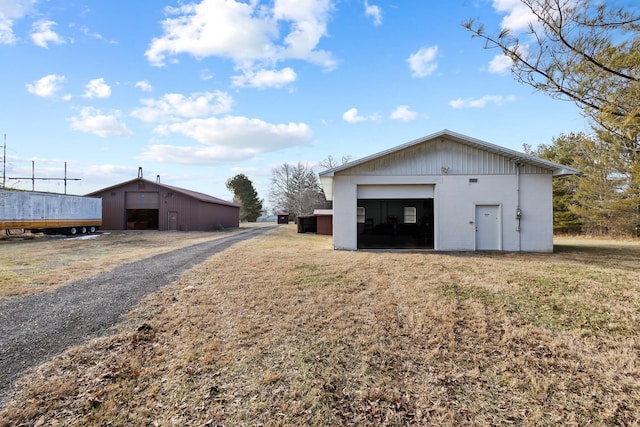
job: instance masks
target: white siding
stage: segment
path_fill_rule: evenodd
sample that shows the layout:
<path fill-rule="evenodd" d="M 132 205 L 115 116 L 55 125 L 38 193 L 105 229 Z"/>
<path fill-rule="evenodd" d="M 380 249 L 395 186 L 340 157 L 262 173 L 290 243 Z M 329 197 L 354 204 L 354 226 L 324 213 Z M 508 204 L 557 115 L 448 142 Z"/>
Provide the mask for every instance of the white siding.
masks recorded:
<path fill-rule="evenodd" d="M 444 136 L 389 153 L 335 172 L 333 176 L 334 226 L 334 247 L 338 249 L 357 250 L 357 200 L 360 192 L 365 195 L 368 190 L 375 190 L 379 194 L 401 194 L 408 188 L 429 188 L 432 193 L 423 198 L 434 198 L 434 249 L 446 251 L 476 250 L 476 231 L 475 218 L 476 206 L 489 205 L 499 207 L 499 249 L 507 251 L 551 252 L 553 248 L 552 171 L 529 163 L 522 166 L 518 177 L 514 161 L 496 150 L 460 143 Z M 522 212 L 520 222 L 516 217 L 516 210 L 519 206 Z"/>
<path fill-rule="evenodd" d="M 422 176 L 393 176 L 389 177 L 340 175 L 334 177 L 334 247 L 338 249 L 357 250 L 357 208 L 358 186 L 384 183 L 397 185 L 418 184 L 434 184 L 434 224 L 435 228 L 434 245 L 436 250 L 450 251 L 475 250 L 475 205 L 499 205 L 501 210 L 501 249 L 507 251 L 518 251 L 551 252 L 553 248 L 553 240 L 551 175 L 520 175 L 520 206 L 523 213 L 519 232 L 515 213 L 518 205 L 517 176 L 513 175 L 492 175 Z M 477 179 L 477 182 L 470 182 L 470 178 Z"/>
<path fill-rule="evenodd" d="M 520 206 L 523 214 L 520 224 L 520 231 L 517 230 L 516 210 L 518 205 L 517 177 L 515 174 L 510 176 L 496 175 L 478 177 L 478 183 L 469 183 L 468 176 L 446 177 L 438 190 L 438 215 L 440 219 L 438 226 L 440 232 L 437 248 L 441 250 L 475 250 L 475 205 L 499 205 L 501 209 L 501 249 L 507 251 L 531 251 L 550 252 L 553 248 L 552 240 L 553 234 L 551 192 L 551 175 L 520 175 Z"/>
<path fill-rule="evenodd" d="M 487 175 L 513 174 L 515 169 L 513 161 L 499 154 L 482 150 L 478 148 L 444 139 L 429 141 L 376 159 L 371 161 L 340 172 L 341 175 L 407 176 L 422 175 L 470 175 L 474 174 Z M 551 174 L 551 171 L 527 164 L 521 171 L 525 174 Z"/>

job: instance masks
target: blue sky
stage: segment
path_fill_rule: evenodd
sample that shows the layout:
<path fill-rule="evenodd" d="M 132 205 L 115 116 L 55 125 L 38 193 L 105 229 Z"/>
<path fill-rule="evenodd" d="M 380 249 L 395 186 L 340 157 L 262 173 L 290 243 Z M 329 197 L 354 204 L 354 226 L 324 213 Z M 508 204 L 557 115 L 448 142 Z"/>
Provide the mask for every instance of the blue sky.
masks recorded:
<path fill-rule="evenodd" d="M 238 173 L 246 173 L 268 206 L 271 170 L 285 162 L 300 162 L 315 167 L 328 156 L 360 158 L 445 129 L 520 151 L 525 144 L 547 144 L 562 133 L 589 130 L 576 105 L 552 99 L 514 81 L 499 51 L 483 49 L 483 41 L 473 38 L 460 24 L 471 17 L 484 23 L 489 31 L 507 25 L 519 32 L 530 19 L 518 0 L 385 1 L 379 0 L 247 0 L 155 1 L 0 0 L 0 134 L 7 134 L 6 177 L 31 177 L 33 163 L 36 177 L 63 178 L 66 161 L 68 177 L 82 179 L 67 183 L 67 193 L 84 194 L 137 177 L 138 167 L 142 167 L 145 178 L 201 192 L 229 200 L 233 198 L 223 183 Z M 35 190 L 64 192 L 62 181 L 35 181 Z M 31 189 L 31 180 L 6 180 L 7 186 Z"/>

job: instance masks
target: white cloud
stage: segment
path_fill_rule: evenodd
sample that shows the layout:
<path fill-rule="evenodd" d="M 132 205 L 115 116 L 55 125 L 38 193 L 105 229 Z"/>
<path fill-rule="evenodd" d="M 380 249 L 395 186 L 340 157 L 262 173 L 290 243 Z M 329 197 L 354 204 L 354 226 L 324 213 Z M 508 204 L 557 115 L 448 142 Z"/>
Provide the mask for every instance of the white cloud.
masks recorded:
<path fill-rule="evenodd" d="M 374 26 L 378 26 L 382 24 L 382 11 L 380 7 L 376 5 L 370 5 L 367 0 L 365 0 L 364 4 L 365 8 L 365 14 L 368 16 L 372 17 L 373 19 Z"/>
<path fill-rule="evenodd" d="M 232 167 L 231 170 L 235 173 L 242 173 L 246 175 L 251 177 L 258 176 L 264 177 L 271 178 L 274 166 L 270 167 L 260 167 L 262 168 L 254 167 L 242 166 L 240 167 Z"/>
<path fill-rule="evenodd" d="M 290 29 L 289 33 L 285 36 L 280 45 L 275 45 L 280 54 L 275 58 L 269 56 L 268 60 L 279 59 L 303 59 L 320 65 L 328 69 L 334 69 L 336 64 L 330 53 L 316 49 L 322 37 L 327 35 L 327 23 L 333 9 L 332 0 L 274 0 L 273 16 L 276 25 L 288 25 Z"/>
<path fill-rule="evenodd" d="M 251 4 L 219 0 L 204 0 L 198 4 L 190 3 L 177 7 L 165 7 L 165 14 L 176 17 L 166 19 L 163 23 L 164 36 L 158 38 L 154 38 L 145 54 L 148 60 L 154 65 L 161 66 L 165 64 L 166 57 L 187 53 L 199 58 L 210 56 L 220 56 L 236 58 L 240 61 L 257 57 L 261 55 L 266 56 L 275 54 L 270 38 L 276 36 L 277 30 L 269 20 L 264 17 L 254 15 L 255 10 Z"/>
<path fill-rule="evenodd" d="M 42 20 L 43 21 L 38 21 L 33 24 L 32 28 L 31 38 L 35 45 L 45 48 L 48 48 L 48 43 L 60 44 L 64 44 L 65 40 L 58 34 L 51 29 L 57 25 L 54 21 Z"/>
<path fill-rule="evenodd" d="M 131 136 L 132 132 L 127 128 L 126 124 L 119 121 L 121 115 L 119 111 L 114 111 L 109 114 L 105 114 L 101 111 L 92 107 L 83 107 L 80 111 L 78 116 L 73 117 L 69 119 L 71 123 L 71 129 L 96 135 L 104 138 L 112 136 Z"/>
<path fill-rule="evenodd" d="M 367 121 L 372 121 L 379 120 L 380 118 L 379 114 L 375 113 L 367 116 L 363 116 L 359 114 L 358 108 L 351 108 L 342 114 L 343 120 L 349 123 L 355 123 Z"/>
<path fill-rule="evenodd" d="M 200 71 L 200 78 L 205 81 L 213 79 L 215 76 L 215 74 L 209 70 L 208 69 L 204 69 Z"/>
<path fill-rule="evenodd" d="M 407 60 L 407 61 L 412 72 L 412 76 L 420 78 L 428 76 L 434 72 L 437 68 L 436 58 L 438 51 L 438 46 L 434 44 L 434 46 L 422 48 L 415 53 L 411 54 Z"/>
<path fill-rule="evenodd" d="M 219 91 L 211 92 L 195 93 L 190 96 L 174 93 L 165 94 L 161 99 L 145 99 L 141 100 L 143 106 L 132 111 L 131 115 L 145 122 L 171 122 L 186 118 L 197 118 L 226 113 L 230 111 L 233 103 L 233 98 L 226 93 Z"/>
<path fill-rule="evenodd" d="M 488 72 L 496 74 L 503 74 L 510 70 L 513 64 L 513 60 L 507 56 L 503 54 L 497 54 L 489 63 L 488 68 Z M 517 46 L 517 52 L 522 58 L 527 59 L 529 52 L 529 44 L 524 43 Z"/>
<path fill-rule="evenodd" d="M 463 108 L 484 108 L 488 103 L 492 103 L 499 106 L 503 105 L 507 102 L 512 102 L 516 100 L 516 96 L 512 95 L 506 97 L 494 95 L 486 95 L 482 97 L 474 99 L 475 98 L 468 98 L 464 99 L 460 98 L 450 101 L 449 104 L 452 108 L 458 109 Z"/>
<path fill-rule="evenodd" d="M 410 107 L 406 105 L 399 106 L 391 113 L 390 118 L 394 120 L 409 121 L 416 119 L 418 117 L 418 113 L 410 110 Z"/>
<path fill-rule="evenodd" d="M 255 153 L 251 150 L 243 149 L 235 149 L 231 147 L 209 146 L 180 146 L 156 144 L 151 146 L 138 157 L 142 160 L 156 162 L 185 164 L 196 165 L 207 165 L 230 162 L 238 162 L 252 158 Z"/>
<path fill-rule="evenodd" d="M 245 71 L 243 75 L 232 77 L 233 87 L 249 87 L 260 88 L 273 87 L 278 88 L 284 86 L 293 82 L 297 79 L 297 75 L 293 69 L 289 67 L 287 67 L 281 70 L 271 70 Z"/>
<path fill-rule="evenodd" d="M 497 12 L 507 14 L 502 20 L 501 25 L 502 29 L 508 29 L 516 33 L 527 31 L 530 24 L 538 25 L 538 20 L 528 7 L 520 0 L 493 0 L 493 7 Z"/>
<path fill-rule="evenodd" d="M 229 58 L 239 70 L 257 70 L 263 68 L 271 69 L 277 62 L 289 59 L 302 59 L 329 69 L 335 68 L 336 63 L 330 53 L 317 49 L 319 42 L 327 33 L 327 23 L 332 7 L 331 0 L 275 0 L 272 5 L 255 0 L 244 2 L 232 0 L 202 0 L 199 4 L 190 3 L 175 7 L 166 7 L 165 11 L 169 17 L 162 22 L 164 35 L 152 40 L 145 54 L 151 65 L 164 66 L 168 58 L 185 53 L 198 58 L 213 56 Z"/>
<path fill-rule="evenodd" d="M 153 145 L 140 157 L 144 160 L 190 164 L 209 164 L 221 162 L 248 160 L 258 154 L 290 147 L 307 145 L 312 139 L 312 133 L 309 127 L 304 123 L 271 124 L 258 119 L 235 116 L 228 116 L 221 118 L 192 119 L 185 122 L 163 125 L 156 128 L 156 132 L 161 135 L 180 134 L 191 138 L 203 144 L 196 146 Z"/>
<path fill-rule="evenodd" d="M 358 114 L 358 109 L 356 108 L 352 108 L 344 112 L 342 116 L 343 120 L 344 120 L 349 123 L 355 123 L 362 122 L 367 120 L 367 118 Z"/>
<path fill-rule="evenodd" d="M 130 166 L 119 165 L 109 164 L 98 164 L 87 166 L 84 170 L 83 175 L 98 177 L 109 175 L 122 175 L 126 176 L 131 174 L 132 171 Z"/>
<path fill-rule="evenodd" d="M 99 78 L 89 81 L 85 86 L 85 91 L 82 96 L 85 98 L 109 98 L 111 94 L 111 87 L 105 83 L 104 78 Z"/>
<path fill-rule="evenodd" d="M 149 81 L 145 80 L 143 80 L 135 83 L 135 88 L 137 88 L 145 92 L 150 92 L 153 90 L 152 86 Z"/>
<path fill-rule="evenodd" d="M 18 20 L 25 16 L 36 2 L 36 0 L 0 0 L 0 44 L 13 44 L 17 41 L 13 32 L 13 27 L 15 20 Z"/>
<path fill-rule="evenodd" d="M 59 75 L 51 74 L 41 78 L 33 83 L 29 83 L 25 85 L 28 91 L 29 92 L 38 96 L 43 97 L 53 97 L 61 88 L 62 83 L 65 81 L 65 76 Z"/>
<path fill-rule="evenodd" d="M 489 62 L 488 71 L 495 74 L 503 74 L 510 70 L 513 64 L 512 59 L 507 56 L 503 54 L 499 54 L 494 56 L 494 58 Z"/>
<path fill-rule="evenodd" d="M 13 20 L 0 16 L 0 44 L 15 44 L 15 36 L 12 29 Z"/>
<path fill-rule="evenodd" d="M 87 26 L 82 26 L 80 27 L 79 28 L 80 32 L 86 36 L 89 37 L 106 42 L 108 44 L 117 44 L 117 41 L 113 40 L 107 40 L 102 34 L 95 32 L 91 31 Z"/>

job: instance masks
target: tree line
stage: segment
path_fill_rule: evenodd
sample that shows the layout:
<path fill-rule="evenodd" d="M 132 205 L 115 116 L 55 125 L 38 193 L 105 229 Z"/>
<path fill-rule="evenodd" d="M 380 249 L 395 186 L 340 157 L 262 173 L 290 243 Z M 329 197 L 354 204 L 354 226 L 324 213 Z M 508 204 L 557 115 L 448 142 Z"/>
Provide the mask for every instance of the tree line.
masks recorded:
<path fill-rule="evenodd" d="M 493 33 L 487 32 L 483 24 L 470 19 L 462 25 L 474 36 L 485 41 L 485 49 L 497 49 L 511 61 L 511 73 L 516 80 L 556 99 L 574 102 L 580 109 L 594 132 L 564 134 L 554 138 L 552 142 L 535 148 L 524 147 L 530 153 L 580 170 L 584 176 L 560 178 L 554 181 L 554 226 L 556 231 L 640 236 L 640 5 L 634 2 L 626 2 L 621 7 L 609 2 L 584 0 L 519 0 L 533 18 L 524 34 L 504 27 Z"/>

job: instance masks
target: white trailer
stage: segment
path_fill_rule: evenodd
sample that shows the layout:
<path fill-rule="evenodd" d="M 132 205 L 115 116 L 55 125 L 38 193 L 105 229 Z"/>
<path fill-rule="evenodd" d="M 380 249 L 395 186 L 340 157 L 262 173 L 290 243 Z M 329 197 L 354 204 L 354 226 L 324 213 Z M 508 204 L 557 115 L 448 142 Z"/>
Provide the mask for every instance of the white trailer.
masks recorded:
<path fill-rule="evenodd" d="M 7 230 L 18 229 L 27 230 L 33 233 L 60 234 L 66 234 L 70 235 L 92 233 L 96 232 L 102 224 L 102 199 L 98 198 L 42 192 L 0 189 L 0 230 Z"/>

